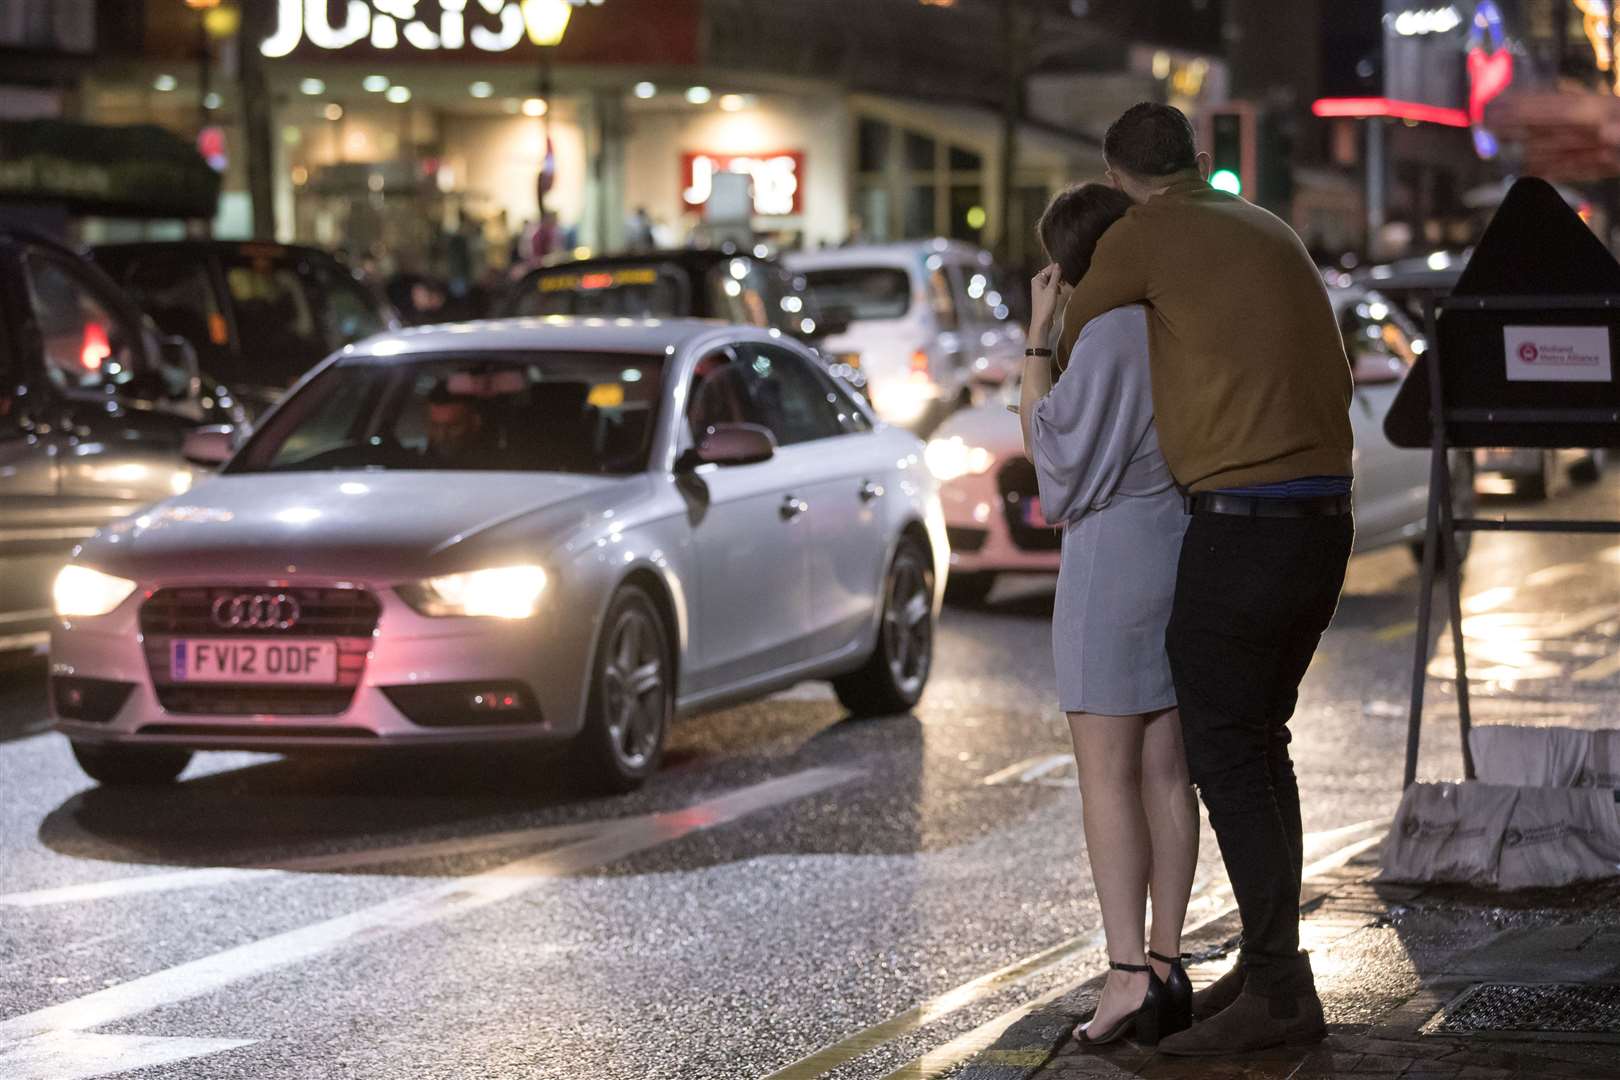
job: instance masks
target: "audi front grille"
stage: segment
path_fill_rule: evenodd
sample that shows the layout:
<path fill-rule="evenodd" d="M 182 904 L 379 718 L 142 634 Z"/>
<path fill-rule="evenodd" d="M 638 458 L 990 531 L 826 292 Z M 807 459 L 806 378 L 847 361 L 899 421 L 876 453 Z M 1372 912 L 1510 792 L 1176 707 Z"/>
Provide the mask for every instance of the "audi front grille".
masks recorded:
<path fill-rule="evenodd" d="M 284 588 L 241 586 L 199 588 L 169 588 L 157 590 L 140 609 L 140 627 L 144 635 L 217 637 L 240 635 L 318 637 L 370 637 L 375 631 L 381 607 L 368 591 L 351 588 Z M 227 616 L 231 606 L 239 597 L 286 597 L 298 605 L 297 621 L 290 627 L 232 626 L 228 618 L 217 622 L 213 616 L 216 603 Z"/>
<path fill-rule="evenodd" d="M 158 700 L 165 710 L 176 715 L 337 715 L 347 709 L 362 677 L 381 609 L 377 599 L 365 590 L 350 588 L 221 586 L 159 589 L 141 606 L 140 623 L 148 666 Z M 175 683 L 170 676 L 172 638 L 329 638 L 337 643 L 337 682 L 330 686 L 297 687 Z"/>

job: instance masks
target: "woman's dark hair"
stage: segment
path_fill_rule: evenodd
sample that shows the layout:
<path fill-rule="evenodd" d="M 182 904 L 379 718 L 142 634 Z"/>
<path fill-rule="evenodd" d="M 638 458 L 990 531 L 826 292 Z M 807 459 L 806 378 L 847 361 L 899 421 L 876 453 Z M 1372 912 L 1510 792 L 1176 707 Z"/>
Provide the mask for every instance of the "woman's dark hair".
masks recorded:
<path fill-rule="evenodd" d="M 1049 259 L 1058 264 L 1062 283 L 1072 286 L 1077 284 L 1089 268 L 1098 242 L 1105 231 L 1131 208 L 1133 201 L 1124 193 L 1103 184 L 1087 183 L 1067 188 L 1053 197 L 1037 224 L 1037 235 Z"/>

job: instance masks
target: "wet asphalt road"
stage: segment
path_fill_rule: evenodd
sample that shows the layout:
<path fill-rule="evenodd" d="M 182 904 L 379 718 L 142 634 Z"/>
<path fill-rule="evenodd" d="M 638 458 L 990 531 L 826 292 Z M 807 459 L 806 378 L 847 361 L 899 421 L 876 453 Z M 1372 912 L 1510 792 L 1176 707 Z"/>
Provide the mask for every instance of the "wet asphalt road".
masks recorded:
<path fill-rule="evenodd" d="M 288 760 L 253 754 L 202 755 L 172 789 L 102 791 L 79 774 L 61 737 L 43 731 L 43 663 L 0 665 L 0 1026 L 0 1077 L 581 1077 L 862 1076 L 944 1076 L 1007 1011 L 1095 972 L 1102 952 L 1062 717 L 1054 711 L 1049 631 L 1051 580 L 1006 580 L 983 609 L 945 611 L 933 681 L 915 716 L 857 723 L 814 683 L 757 704 L 692 719 L 676 730 L 666 770 L 638 794 L 605 800 L 578 791 L 558 772 L 520 759 Z M 1464 588 L 1480 720 L 1612 720 L 1620 682 L 1620 547 L 1615 538 L 1485 534 L 1475 541 Z M 1314 859 L 1375 835 L 1398 801 L 1417 584 L 1412 556 L 1400 548 L 1357 556 L 1339 615 L 1304 686 L 1294 741 Z M 1432 678 L 1422 772 L 1448 776 L 1460 770 L 1452 693 Z M 1539 506 L 1489 500 L 1485 511 L 1620 517 L 1620 473 Z M 1194 918 L 1216 914 L 1227 904 L 1212 837 L 1206 833 Z M 1060 952 L 988 983 L 973 981 L 1053 947 Z M 1446 671 L 1451 650 L 1440 642 L 1430 671 Z"/>

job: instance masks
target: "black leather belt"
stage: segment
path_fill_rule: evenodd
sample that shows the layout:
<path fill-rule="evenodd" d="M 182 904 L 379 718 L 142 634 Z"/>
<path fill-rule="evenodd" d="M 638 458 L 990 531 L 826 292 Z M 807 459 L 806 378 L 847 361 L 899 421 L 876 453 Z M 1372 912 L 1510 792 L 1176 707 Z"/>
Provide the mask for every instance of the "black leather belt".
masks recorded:
<path fill-rule="evenodd" d="M 1255 517 L 1301 518 L 1338 516 L 1352 512 L 1352 499 L 1350 495 L 1301 498 L 1269 498 L 1242 496 L 1217 493 L 1197 493 L 1185 497 L 1188 513 L 1203 513 Z"/>

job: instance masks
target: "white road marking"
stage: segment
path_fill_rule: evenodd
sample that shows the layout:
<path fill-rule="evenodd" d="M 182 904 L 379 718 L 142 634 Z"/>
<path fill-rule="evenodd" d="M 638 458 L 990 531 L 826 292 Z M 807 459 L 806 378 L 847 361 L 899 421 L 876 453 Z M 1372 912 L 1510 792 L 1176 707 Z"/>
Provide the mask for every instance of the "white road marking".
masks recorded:
<path fill-rule="evenodd" d="M 254 1044 L 255 1040 L 176 1038 L 88 1033 L 73 1031 L 54 1031 L 26 1039 L 7 1047 L 0 1047 L 0 1074 L 11 1080 L 82 1080 L 209 1055 Z"/>
<path fill-rule="evenodd" d="M 605 827 L 593 836 L 471 876 L 457 878 L 364 909 L 236 947 L 0 1022 L 0 1047 L 53 1031 L 86 1029 L 125 1020 L 160 1007 L 218 991 L 237 982 L 344 948 L 452 917 L 514 897 L 549 879 L 595 867 L 851 781 L 864 774 L 856 769 L 814 768 L 744 788 L 678 810 L 630 818 Z"/>
<path fill-rule="evenodd" d="M 1073 762 L 1073 756 L 1069 753 L 1034 756 L 991 774 L 980 781 L 981 785 L 998 785 L 1010 783 L 1032 783 L 1053 772 L 1064 768 Z"/>
<path fill-rule="evenodd" d="M 281 859 L 237 867 L 192 868 L 0 895 L 0 907 L 33 907 L 89 901 L 147 893 L 232 884 L 243 881 L 276 877 L 291 873 L 332 873 L 431 858 L 445 858 L 535 844 L 559 842 L 597 833 L 630 818 L 539 827 L 472 836 Z"/>
<path fill-rule="evenodd" d="M 147 874 L 88 883 L 0 895 L 0 907 L 26 908 L 87 901 L 146 893 L 225 884 L 275 873 L 270 871 L 233 868 L 205 868 Z"/>

